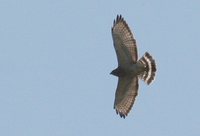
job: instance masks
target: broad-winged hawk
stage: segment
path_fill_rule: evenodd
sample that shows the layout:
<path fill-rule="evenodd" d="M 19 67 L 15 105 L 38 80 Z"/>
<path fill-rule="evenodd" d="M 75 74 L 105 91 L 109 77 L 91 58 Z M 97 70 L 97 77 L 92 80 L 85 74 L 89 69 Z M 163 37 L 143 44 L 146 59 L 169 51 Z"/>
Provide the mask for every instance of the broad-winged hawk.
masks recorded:
<path fill-rule="evenodd" d="M 114 108 L 115 109 L 117 114 L 124 118 L 127 116 L 133 105 L 138 92 L 139 83 L 138 82 L 139 78 L 143 80 L 149 85 L 154 79 L 156 70 L 156 66 L 155 61 L 149 53 L 147 52 L 138 60 L 136 41 L 134 38 L 128 25 L 124 19 L 121 15 L 117 15 L 116 21 L 115 19 L 111 30 L 113 39 L 114 47 L 116 52 L 118 63 L 118 67 L 111 72 L 111 74 L 117 76 L 118 78 L 118 83 L 115 95 Z"/>

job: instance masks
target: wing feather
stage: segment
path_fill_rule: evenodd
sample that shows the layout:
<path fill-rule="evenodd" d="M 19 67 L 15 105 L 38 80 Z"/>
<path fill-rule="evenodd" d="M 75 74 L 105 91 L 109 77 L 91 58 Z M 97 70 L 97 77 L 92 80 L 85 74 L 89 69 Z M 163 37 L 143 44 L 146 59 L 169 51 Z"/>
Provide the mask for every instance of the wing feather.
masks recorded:
<path fill-rule="evenodd" d="M 137 52 L 136 41 L 134 38 L 128 25 L 124 19 L 121 15 L 118 15 L 116 19 L 113 24 L 112 30 L 112 34 L 114 45 L 116 52 L 118 61 L 118 65 L 122 67 L 124 67 L 128 65 L 129 64 L 136 63 L 138 58 Z"/>
<path fill-rule="evenodd" d="M 132 77 L 119 77 L 118 84 L 115 96 L 114 109 L 116 109 L 116 113 L 118 114 L 119 112 L 120 117 L 126 118 L 124 117 L 127 116 L 131 109 L 134 103 L 136 97 L 138 93 L 138 86 L 139 88 L 138 81 L 138 77 L 130 78 Z"/>

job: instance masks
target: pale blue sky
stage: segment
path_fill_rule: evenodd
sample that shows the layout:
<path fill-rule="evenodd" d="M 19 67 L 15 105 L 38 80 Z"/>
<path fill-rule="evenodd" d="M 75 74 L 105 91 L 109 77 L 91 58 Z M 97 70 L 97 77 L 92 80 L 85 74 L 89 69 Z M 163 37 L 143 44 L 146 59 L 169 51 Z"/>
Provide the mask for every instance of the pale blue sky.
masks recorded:
<path fill-rule="evenodd" d="M 108 136 L 120 136 L 124 135 L 131 136 L 195 136 L 200 135 L 200 84 L 199 75 L 200 63 L 199 59 L 200 51 L 200 0 L 170 0 L 166 1 L 154 0 L 150 1 L 146 0 L 129 0 L 125 1 L 113 0 L 86 0 L 82 1 L 70 0 L 36 0 L 32 1 L 24 0 L 0 0 L 0 136 Z M 149 86 L 140 81 L 139 94 L 132 110 L 126 119 L 121 119 L 115 112 L 113 108 L 114 96 L 117 83 L 117 78 L 108 74 L 111 70 L 117 67 L 117 61 L 113 45 L 111 34 L 111 26 L 117 14 L 122 14 L 125 19 L 134 33 L 137 41 L 139 56 L 141 56 L 147 51 L 155 58 L 158 69 L 155 82 Z"/>

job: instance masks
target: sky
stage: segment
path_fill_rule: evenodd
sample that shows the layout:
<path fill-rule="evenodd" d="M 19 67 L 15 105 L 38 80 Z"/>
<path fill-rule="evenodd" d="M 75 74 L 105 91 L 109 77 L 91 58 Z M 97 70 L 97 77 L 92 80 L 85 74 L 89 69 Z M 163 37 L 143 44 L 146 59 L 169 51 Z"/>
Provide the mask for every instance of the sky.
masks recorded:
<path fill-rule="evenodd" d="M 114 0 L 86 0 L 82 1 L 72 0 L 36 0 L 32 1 L 24 0 L 0 0 L 0 135 L 5 136 L 91 136 L 113 135 L 118 136 L 124 135 L 131 136 L 142 136 L 146 135 L 153 136 L 195 136 L 200 135 L 200 110 L 199 106 L 200 100 L 200 80 L 198 79 L 200 66 L 199 56 L 200 52 L 200 1 L 196 0 L 170 0 L 166 1 L 154 0 L 128 0 L 124 1 Z M 114 98 L 118 78 L 109 74 L 113 69 L 117 67 L 117 61 L 112 39 L 111 34 L 111 27 L 117 14 L 121 14 L 125 19 L 133 32 L 137 42 L 138 52 L 140 58 L 147 50 L 154 58 L 157 65 L 156 80 L 149 86 L 140 80 L 139 94 L 133 107 L 127 118 L 123 119 L 118 116 L 113 108 Z"/>

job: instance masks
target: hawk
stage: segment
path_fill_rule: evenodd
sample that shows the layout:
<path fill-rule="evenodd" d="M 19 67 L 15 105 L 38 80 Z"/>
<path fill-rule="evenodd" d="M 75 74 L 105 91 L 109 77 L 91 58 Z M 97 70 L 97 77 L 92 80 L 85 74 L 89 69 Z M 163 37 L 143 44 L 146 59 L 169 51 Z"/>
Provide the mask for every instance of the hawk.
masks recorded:
<path fill-rule="evenodd" d="M 124 19 L 121 15 L 117 15 L 116 19 L 114 21 L 112 29 L 111 28 L 114 47 L 116 52 L 118 63 L 118 67 L 111 72 L 110 74 L 111 74 L 118 77 L 118 83 L 115 95 L 114 108 L 116 111 L 116 113 L 120 115 L 120 117 L 124 118 L 127 116 L 131 109 L 134 103 L 136 97 L 138 93 L 139 81 L 139 79 L 141 79 L 149 85 L 154 79 L 156 71 L 156 66 L 155 61 L 149 53 L 147 51 L 138 61 L 138 56 L 136 42 L 132 33 L 128 25 Z"/>

